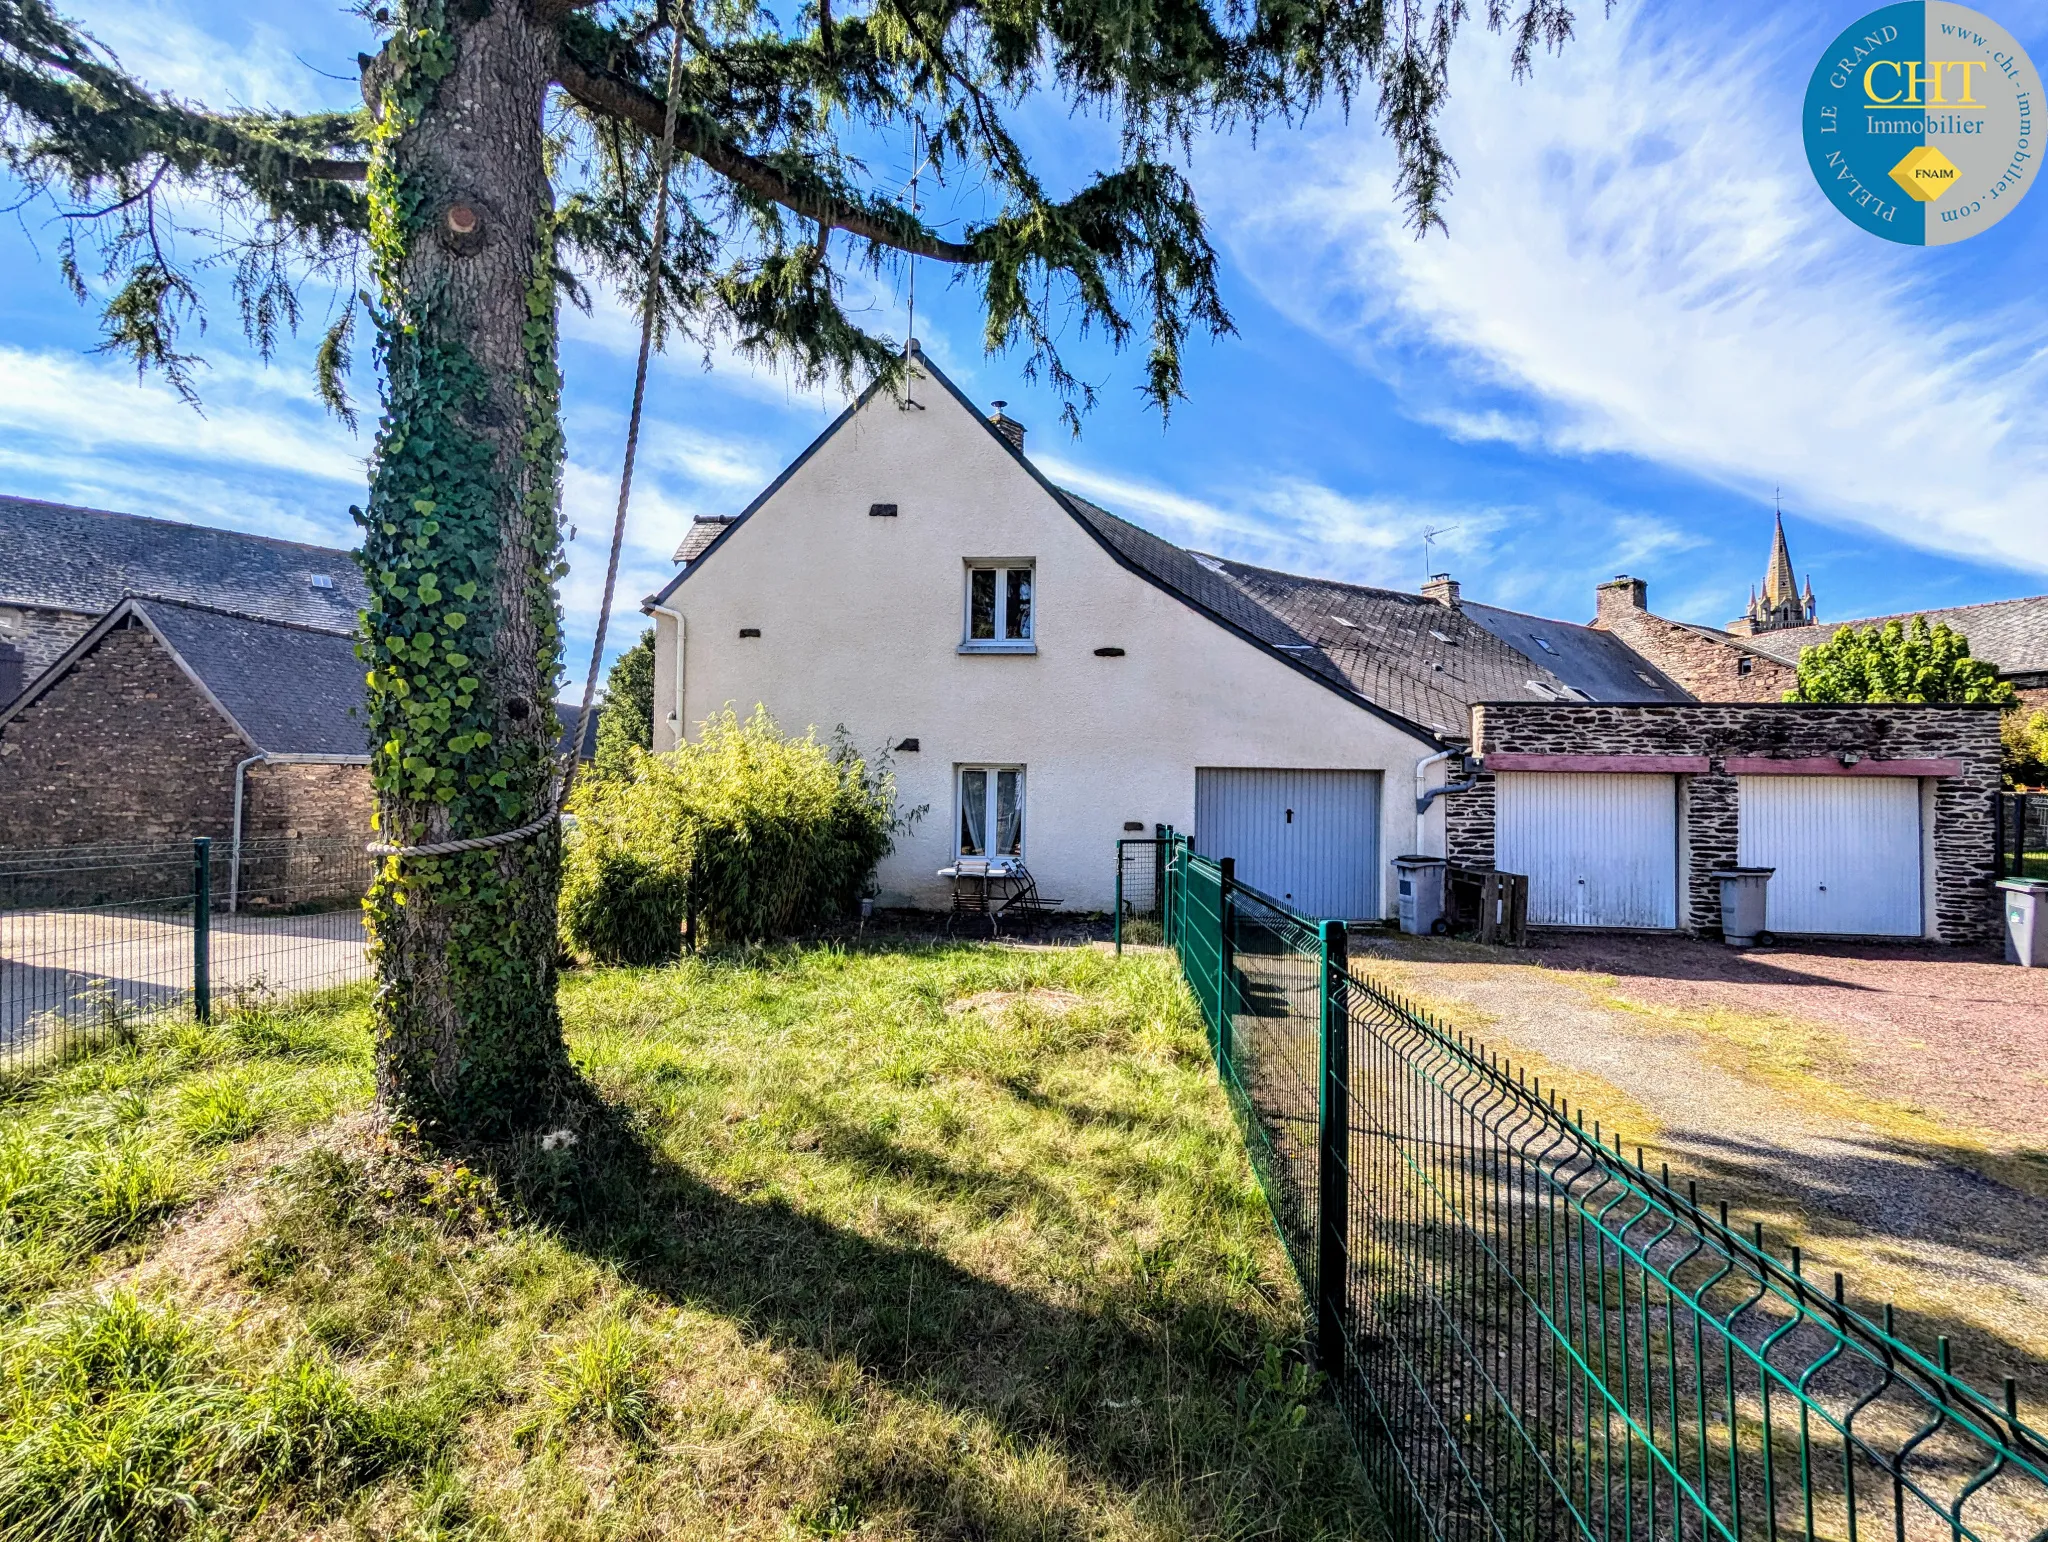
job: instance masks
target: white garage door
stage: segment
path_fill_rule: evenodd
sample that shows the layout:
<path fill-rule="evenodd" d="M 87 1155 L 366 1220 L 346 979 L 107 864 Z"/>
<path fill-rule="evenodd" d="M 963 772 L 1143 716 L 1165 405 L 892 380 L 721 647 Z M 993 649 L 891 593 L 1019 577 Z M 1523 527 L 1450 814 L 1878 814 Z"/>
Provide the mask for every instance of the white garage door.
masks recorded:
<path fill-rule="evenodd" d="M 1677 796 L 1674 776 L 1647 774 L 1500 773 L 1496 788 L 1496 867 L 1529 876 L 1528 918 L 1531 924 L 1615 928 L 1669 929 L 1677 925 Z"/>
<path fill-rule="evenodd" d="M 1739 778 L 1739 861 L 1744 865 L 1776 868 L 1767 888 L 1766 927 L 1773 933 L 1906 936 L 1921 935 L 1922 869 L 1919 783 L 1912 778 L 1880 777 L 1755 776 Z"/>
<path fill-rule="evenodd" d="M 1235 858 L 1237 879 L 1310 917 L 1350 920 L 1377 919 L 1382 911 L 1379 869 L 1380 773 L 1354 771 L 1197 768 L 1194 846 L 1203 856 Z"/>

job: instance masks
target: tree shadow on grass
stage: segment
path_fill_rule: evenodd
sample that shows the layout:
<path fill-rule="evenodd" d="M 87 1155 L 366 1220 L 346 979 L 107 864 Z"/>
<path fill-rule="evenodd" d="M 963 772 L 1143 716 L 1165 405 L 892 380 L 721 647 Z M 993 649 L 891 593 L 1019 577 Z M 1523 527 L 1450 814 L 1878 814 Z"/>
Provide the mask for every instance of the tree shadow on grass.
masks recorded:
<path fill-rule="evenodd" d="M 1306 1405 L 1272 1374 L 1275 1323 L 1226 1278 L 1145 1272 L 1020 1286 L 975 1274 L 918 1241 L 914 1218 L 895 1237 L 869 1237 L 805 1214 L 776 1198 L 752 1203 L 721 1191 L 666 1156 L 624 1109 L 582 1086 L 572 1100 L 577 1141 L 547 1149 L 539 1138 L 463 1153 L 534 1221 L 665 1302 L 717 1313 L 781 1355 L 788 1390 L 841 1430 L 821 1459 L 830 1469 L 819 1514 L 794 1517 L 813 1530 L 848 1532 L 870 1517 L 908 1516 L 934 1535 L 990 1537 L 1100 1534 L 1104 1497 L 1132 1506 L 1147 1529 L 1172 1534 L 1366 1535 L 1378 1529 L 1348 1437 L 1327 1401 Z M 867 1131 L 825 1131 L 839 1162 L 907 1177 L 910 1192 L 980 1186 L 989 1175 L 904 1149 Z M 873 1404 L 848 1405 L 846 1366 L 864 1383 L 980 1424 L 994 1439 L 937 1438 L 929 1421 L 875 1417 Z M 994 1202 L 1048 1203 L 1050 1187 L 1007 1176 Z"/>

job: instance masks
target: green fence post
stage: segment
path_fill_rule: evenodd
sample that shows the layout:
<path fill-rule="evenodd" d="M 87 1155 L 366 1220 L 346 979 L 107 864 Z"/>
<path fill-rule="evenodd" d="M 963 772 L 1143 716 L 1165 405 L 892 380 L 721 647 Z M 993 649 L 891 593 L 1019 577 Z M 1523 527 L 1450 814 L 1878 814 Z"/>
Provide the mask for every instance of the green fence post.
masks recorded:
<path fill-rule="evenodd" d="M 1114 912 L 1113 927 L 1114 949 L 1116 956 L 1121 957 L 1122 946 L 1123 876 L 1125 843 L 1119 840 L 1116 849 L 1116 873 L 1114 889 Z"/>
<path fill-rule="evenodd" d="M 1342 1374 L 1345 1360 L 1349 1214 L 1350 1067 L 1348 1001 L 1344 984 L 1348 971 L 1348 934 L 1344 922 L 1324 920 L 1320 925 L 1322 1031 L 1319 1106 L 1317 1296 L 1316 1344 L 1319 1369 L 1334 1379 Z"/>
<path fill-rule="evenodd" d="M 198 837 L 193 842 L 192 917 L 193 947 L 193 995 L 195 1018 L 201 1023 L 210 1022 L 210 838 Z"/>
<path fill-rule="evenodd" d="M 1216 952 L 1218 969 L 1217 1052 L 1219 1071 L 1227 1084 L 1234 1080 L 1234 1023 L 1231 982 L 1234 959 L 1231 896 L 1234 879 L 1234 858 L 1224 856 L 1219 862 L 1221 876 L 1218 905 L 1220 935 Z"/>

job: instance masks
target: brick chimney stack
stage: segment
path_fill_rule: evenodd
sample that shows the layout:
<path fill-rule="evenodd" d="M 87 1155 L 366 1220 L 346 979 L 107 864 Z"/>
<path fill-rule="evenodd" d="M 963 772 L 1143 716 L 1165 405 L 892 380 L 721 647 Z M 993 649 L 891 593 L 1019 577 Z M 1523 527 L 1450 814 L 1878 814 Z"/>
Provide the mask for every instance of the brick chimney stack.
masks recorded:
<path fill-rule="evenodd" d="M 1452 609 L 1459 608 L 1460 586 L 1448 573 L 1431 575 L 1423 585 L 1421 591 L 1423 597 Z"/>
<path fill-rule="evenodd" d="M 1647 586 L 1646 581 L 1626 575 L 1618 575 L 1614 580 L 1596 586 L 1596 625 L 1611 627 L 1618 621 L 1647 612 Z"/>
<path fill-rule="evenodd" d="M 1024 451 L 1026 427 L 1005 414 L 1006 401 L 996 399 L 992 404 L 994 411 L 991 421 L 994 426 L 1021 456 Z"/>

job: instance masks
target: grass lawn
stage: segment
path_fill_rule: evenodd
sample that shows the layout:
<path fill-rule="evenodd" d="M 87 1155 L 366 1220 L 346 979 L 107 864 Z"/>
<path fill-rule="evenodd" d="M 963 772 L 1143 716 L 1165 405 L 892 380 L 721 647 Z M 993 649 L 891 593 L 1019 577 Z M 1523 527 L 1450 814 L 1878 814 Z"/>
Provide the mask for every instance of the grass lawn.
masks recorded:
<path fill-rule="evenodd" d="M 616 1124 L 464 1160 L 425 1157 L 371 1117 L 363 998 L 230 1012 L 212 1028 L 164 1022 L 18 1089 L 0 1114 L 0 1534 L 9 1537 L 644 1537 L 1307 1538 L 1371 1532 L 1372 1514 L 1341 1428 L 1298 1361 L 1300 1302 L 1205 1054 L 1199 1024 L 1167 958 L 958 946 L 936 949 L 783 951 L 568 977 L 562 995 L 578 1062 L 618 1115 Z"/>

